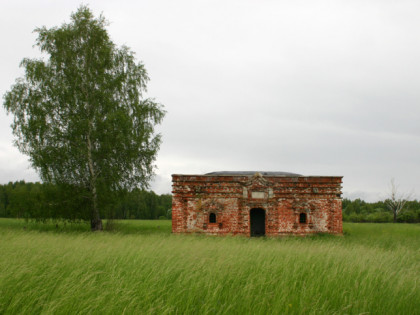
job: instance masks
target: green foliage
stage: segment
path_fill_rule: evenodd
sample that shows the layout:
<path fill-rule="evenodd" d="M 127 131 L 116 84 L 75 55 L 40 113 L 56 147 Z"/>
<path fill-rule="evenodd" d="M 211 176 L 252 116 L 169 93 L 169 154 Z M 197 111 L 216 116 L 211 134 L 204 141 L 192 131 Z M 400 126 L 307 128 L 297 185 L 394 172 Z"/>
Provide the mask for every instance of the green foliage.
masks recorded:
<path fill-rule="evenodd" d="M 35 30 L 38 34 L 36 45 L 44 54 L 50 56 L 47 61 L 36 59 L 24 59 L 21 64 L 25 71 L 25 76 L 17 80 L 16 84 L 4 95 L 4 107 L 14 115 L 13 130 L 16 137 L 16 144 L 22 153 L 29 155 L 32 166 L 38 171 L 43 181 L 65 186 L 68 190 L 72 189 L 72 195 L 78 195 L 79 205 L 73 201 L 78 213 L 83 213 L 82 217 L 90 216 L 93 226 L 101 227 L 99 209 L 104 212 L 107 206 L 112 204 L 118 192 L 148 186 L 148 182 L 153 174 L 153 165 L 161 140 L 160 135 L 154 132 L 154 126 L 162 121 L 164 114 L 162 107 L 151 99 L 143 97 L 149 79 L 143 64 L 135 62 L 134 53 L 126 47 L 118 48 L 110 39 L 106 30 L 106 20 L 101 16 L 96 19 L 87 7 L 81 6 L 71 17 L 71 23 L 49 29 L 42 27 Z M 25 206 L 15 203 L 14 213 L 24 216 Z M 88 199 L 89 207 L 85 206 Z"/>
<path fill-rule="evenodd" d="M 82 197 L 87 194 L 79 186 L 71 187 L 63 184 L 59 185 L 44 183 L 27 183 L 20 181 L 21 182 L 10 183 L 6 185 L 0 185 L 0 217 L 8 217 L 32 219 L 38 221 L 45 221 L 49 219 L 58 220 L 63 219 L 74 222 L 81 220 L 89 220 L 89 203 L 88 199 Z M 157 219 L 161 217 L 171 218 L 167 216 L 172 204 L 172 196 L 168 194 L 158 195 L 151 191 L 136 189 L 124 192 L 119 195 L 119 199 L 101 207 L 101 217 L 112 219 Z"/>
<path fill-rule="evenodd" d="M 348 199 L 343 199 L 343 220 L 349 222 L 375 222 L 380 223 L 393 222 L 393 212 L 386 206 L 385 202 L 381 201 L 373 203 L 368 203 L 359 199 L 354 200 L 352 201 Z M 397 216 L 397 222 L 412 223 L 420 223 L 420 201 L 415 200 L 413 201 L 407 201 L 404 208 Z"/>
<path fill-rule="evenodd" d="M 82 198 L 82 192 L 75 193 L 79 187 L 68 188 L 67 186 L 44 183 L 27 183 L 22 181 L 0 186 L 3 193 L 0 197 L 0 203 L 5 205 L 4 217 L 13 217 L 31 219 L 42 221 L 49 219 L 68 219 L 73 221 L 82 219 L 87 221 L 90 217 L 86 214 L 89 207 L 87 200 Z"/>
<path fill-rule="evenodd" d="M 218 237 L 170 235 L 170 221 L 117 221 L 114 231 L 96 234 L 81 232 L 80 225 L 74 225 L 74 232 L 57 232 L 54 225 L 50 224 L 52 231 L 39 232 L 29 225 L 24 229 L 13 225 L 24 220 L 2 219 L 0 226 L 0 314 L 19 314 L 82 313 L 105 314 L 125 313 L 130 314 L 417 314 L 420 308 L 419 269 L 420 225 L 344 223 L 344 236 L 267 238 Z M 38 224 L 40 229 L 46 225 Z"/>
<path fill-rule="evenodd" d="M 135 189 L 128 193 L 117 203 L 113 217 L 119 219 L 157 219 L 162 216 L 169 219 L 171 218 L 167 216 L 168 211 L 172 206 L 172 196 L 168 194 L 164 194 L 160 196 L 157 195 L 153 192 L 137 189 Z"/>

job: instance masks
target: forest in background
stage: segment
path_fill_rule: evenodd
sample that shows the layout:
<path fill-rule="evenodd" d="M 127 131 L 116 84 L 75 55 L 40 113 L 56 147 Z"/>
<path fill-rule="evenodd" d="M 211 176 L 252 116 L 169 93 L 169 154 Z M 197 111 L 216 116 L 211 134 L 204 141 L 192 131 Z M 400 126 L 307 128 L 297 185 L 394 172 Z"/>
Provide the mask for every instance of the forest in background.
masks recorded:
<path fill-rule="evenodd" d="M 89 208 L 89 200 L 82 197 L 84 193 L 78 193 L 76 188 L 36 182 L 31 184 L 24 181 L 14 182 L 10 182 L 4 185 L 0 185 L 0 217 L 25 218 L 30 219 L 43 220 L 48 218 L 55 219 L 64 219 L 73 221 L 82 220 L 89 220 L 89 211 L 85 211 Z M 135 190 L 122 192 L 117 195 L 109 196 L 107 203 L 102 205 L 101 210 L 101 215 L 106 219 L 171 219 L 171 210 L 172 198 L 170 194 L 157 195 L 152 191 L 133 189 Z"/>
<path fill-rule="evenodd" d="M 88 207 L 88 200 L 83 198 L 83 194 L 77 194 L 74 189 L 46 183 L 27 183 L 23 181 L 0 185 L 0 217 L 23 218 L 41 220 L 48 218 L 56 219 L 81 220 L 88 220 L 86 208 Z M 108 202 L 101 207 L 101 213 L 105 219 L 171 219 L 171 210 L 172 198 L 170 194 L 157 195 L 152 191 L 134 189 L 109 198 Z M 369 203 L 359 199 L 351 200 L 344 198 L 343 203 L 343 222 L 373 222 L 384 223 L 393 221 L 393 214 L 388 208 L 384 201 Z M 404 209 L 397 216 L 397 222 L 414 223 L 420 223 L 420 200 L 406 201 Z"/>
<path fill-rule="evenodd" d="M 380 201 L 371 203 L 366 202 L 360 199 L 350 200 L 345 198 L 342 203 L 343 215 L 343 221 L 348 222 L 363 222 L 382 223 L 393 222 L 393 214 L 384 201 Z M 416 200 L 406 202 L 403 209 L 397 216 L 397 222 L 412 223 L 420 223 L 420 201 Z"/>

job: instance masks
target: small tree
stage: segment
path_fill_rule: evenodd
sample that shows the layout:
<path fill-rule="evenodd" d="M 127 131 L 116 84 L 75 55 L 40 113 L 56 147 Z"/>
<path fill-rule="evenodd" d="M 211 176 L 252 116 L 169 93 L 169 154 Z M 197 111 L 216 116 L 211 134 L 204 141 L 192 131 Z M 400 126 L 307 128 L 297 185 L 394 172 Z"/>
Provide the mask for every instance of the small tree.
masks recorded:
<path fill-rule="evenodd" d="M 403 209 L 406 203 L 411 196 L 411 194 L 402 194 L 398 192 L 398 187 L 395 183 L 394 179 L 391 179 L 388 197 L 385 201 L 386 206 L 393 212 L 393 222 L 396 223 L 397 221 L 397 216 Z"/>
<path fill-rule="evenodd" d="M 45 27 L 37 28 L 38 37 L 36 44 L 42 52 L 49 56 L 48 61 L 33 59 L 24 59 L 20 65 L 25 68 L 25 77 L 17 80 L 16 84 L 4 96 L 4 106 L 8 112 L 14 114 L 13 131 L 17 138 L 16 143 L 21 152 L 29 155 L 31 163 L 44 181 L 63 185 L 78 192 L 85 191 L 84 196 L 90 203 L 90 218 L 92 230 L 102 230 L 102 223 L 99 208 L 107 205 L 113 192 L 130 189 L 137 186 L 146 187 L 153 173 L 153 165 L 161 140 L 160 134 L 154 134 L 154 126 L 162 121 L 164 114 L 162 107 L 151 99 L 143 98 L 149 78 L 143 64 L 135 62 L 134 54 L 126 47 L 117 48 L 111 40 L 105 28 L 107 23 L 103 17 L 95 18 L 87 6 L 81 6 L 71 17 L 71 23 L 49 29 Z"/>

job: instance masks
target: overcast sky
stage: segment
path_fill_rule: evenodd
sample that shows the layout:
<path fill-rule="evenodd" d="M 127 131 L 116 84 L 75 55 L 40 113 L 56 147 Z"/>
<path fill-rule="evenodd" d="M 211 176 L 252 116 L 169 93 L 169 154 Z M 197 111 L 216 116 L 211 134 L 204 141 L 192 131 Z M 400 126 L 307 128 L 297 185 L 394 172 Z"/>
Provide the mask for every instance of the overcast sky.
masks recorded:
<path fill-rule="evenodd" d="M 224 170 L 288 171 L 308 175 L 342 175 L 344 197 L 375 201 L 385 198 L 391 178 L 395 178 L 401 192 L 413 192 L 415 199 L 420 197 L 420 1 L 397 0 L 291 1 L 272 0 L 173 1 L 114 1 L 99 0 L 86 2 L 97 17 L 101 12 L 110 23 L 108 30 L 115 44 L 129 46 L 145 65 L 151 79 L 148 94 L 164 105 L 168 113 L 159 130 L 164 137 L 156 164 L 156 178 L 151 187 L 158 193 L 170 193 L 172 173 L 192 174 Z M 31 32 L 41 26 L 53 27 L 69 21 L 70 14 L 80 6 L 80 1 L 35 0 L 29 1 L 7 0 L 0 3 L 0 28 L 2 43 L 0 54 L 0 95 L 4 94 L 23 72 L 18 63 L 25 57 L 39 57 L 39 51 L 33 47 L 37 35 Z M 35 181 L 39 179 L 24 156 L 12 144 L 11 118 L 1 106 L 0 114 L 0 184 L 18 180 Z"/>

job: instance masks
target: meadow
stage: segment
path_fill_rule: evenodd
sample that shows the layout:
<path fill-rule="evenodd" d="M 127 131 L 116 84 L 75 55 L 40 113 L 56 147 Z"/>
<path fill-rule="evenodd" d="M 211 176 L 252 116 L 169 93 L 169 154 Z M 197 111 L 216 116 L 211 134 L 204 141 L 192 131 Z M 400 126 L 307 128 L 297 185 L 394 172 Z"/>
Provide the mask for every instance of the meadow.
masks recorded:
<path fill-rule="evenodd" d="M 86 223 L 51 222 L 44 224 L 12 219 L 0 219 L 0 314 L 214 314 L 420 314 L 420 224 L 368 224 L 344 223 L 344 236 L 319 235 L 307 237 L 259 238 L 233 237 L 212 237 L 200 235 L 171 235 L 171 222 L 166 220 L 146 221 L 114 221 L 107 224 L 107 232 L 91 233 Z"/>

